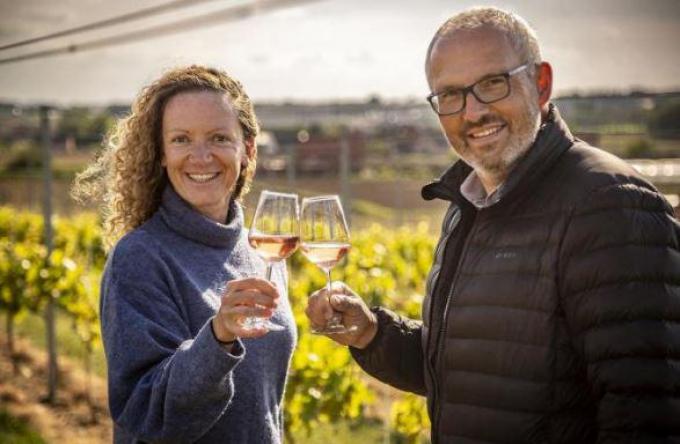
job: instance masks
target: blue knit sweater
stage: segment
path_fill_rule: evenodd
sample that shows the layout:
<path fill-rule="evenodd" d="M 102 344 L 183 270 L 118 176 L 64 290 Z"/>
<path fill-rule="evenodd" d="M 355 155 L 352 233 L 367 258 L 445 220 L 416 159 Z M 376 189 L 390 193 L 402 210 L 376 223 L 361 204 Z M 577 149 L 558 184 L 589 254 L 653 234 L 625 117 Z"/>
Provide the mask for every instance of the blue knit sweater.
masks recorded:
<path fill-rule="evenodd" d="M 264 276 L 265 264 L 248 245 L 242 210 L 238 204 L 231 203 L 227 225 L 219 224 L 197 213 L 168 186 L 163 195 L 160 208 L 150 220 L 121 239 L 109 256 L 102 281 L 101 316 L 102 332 L 108 366 L 109 404 L 114 423 L 114 443 L 149 442 L 198 443 L 279 443 L 283 441 L 282 402 L 288 367 L 297 336 L 288 297 L 285 265 L 275 266 L 272 277 L 282 296 L 273 321 L 286 327 L 285 331 L 271 332 L 262 338 L 238 340 L 231 351 L 217 342 L 211 328 L 211 321 L 220 305 L 219 288 L 232 279 L 248 276 Z"/>

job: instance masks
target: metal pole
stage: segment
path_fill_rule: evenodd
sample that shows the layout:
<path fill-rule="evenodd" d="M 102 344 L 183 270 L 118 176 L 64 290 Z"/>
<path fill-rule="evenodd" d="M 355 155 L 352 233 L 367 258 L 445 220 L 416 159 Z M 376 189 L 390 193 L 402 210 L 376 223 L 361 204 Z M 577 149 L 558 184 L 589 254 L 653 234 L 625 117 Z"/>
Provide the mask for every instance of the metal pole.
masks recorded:
<path fill-rule="evenodd" d="M 290 143 L 287 147 L 288 152 L 286 169 L 287 175 L 288 185 L 291 190 L 295 189 L 296 171 L 296 143 Z"/>
<path fill-rule="evenodd" d="M 404 225 L 403 208 L 403 199 L 402 192 L 397 191 L 393 193 L 394 201 L 394 207 L 395 223 L 396 227 L 400 227 Z M 394 146 L 390 151 L 392 158 L 390 164 L 394 166 L 399 164 L 399 154 L 397 150 L 397 146 Z M 395 190 L 400 190 L 399 183 L 398 183 L 400 179 L 398 177 L 393 179 L 393 185 Z"/>
<path fill-rule="evenodd" d="M 51 154 L 52 145 L 51 140 L 49 116 L 50 108 L 47 106 L 40 106 L 40 123 L 42 139 L 43 159 L 44 197 L 43 205 L 44 225 L 44 232 L 45 244 L 47 251 L 46 263 L 49 264 L 53 248 L 52 241 L 52 207 L 51 203 L 52 185 Z M 55 326 L 55 301 L 49 293 L 45 314 L 46 330 L 46 335 L 48 350 L 48 392 L 47 399 L 49 403 L 53 404 L 56 400 L 56 395 L 58 372 Z"/>
<path fill-rule="evenodd" d="M 339 160 L 341 188 L 341 197 L 343 204 L 345 214 L 347 219 L 347 223 L 351 226 L 352 213 L 350 179 L 351 172 L 350 157 L 349 132 L 347 129 L 343 129 L 341 134 Z"/>

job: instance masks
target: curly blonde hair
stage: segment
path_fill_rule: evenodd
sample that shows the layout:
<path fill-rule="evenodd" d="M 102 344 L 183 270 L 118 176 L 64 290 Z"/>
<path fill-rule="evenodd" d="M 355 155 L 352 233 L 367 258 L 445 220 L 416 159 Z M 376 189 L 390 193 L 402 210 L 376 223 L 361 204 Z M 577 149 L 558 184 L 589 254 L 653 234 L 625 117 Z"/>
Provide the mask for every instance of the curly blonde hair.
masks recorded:
<path fill-rule="evenodd" d="M 257 137 L 259 127 L 252 103 L 240 82 L 223 71 L 213 68 L 193 65 L 172 69 L 141 91 L 132 105 L 131 114 L 119 120 L 106 137 L 103 149 L 91 165 L 76 177 L 71 194 L 78 200 L 93 199 L 102 203 L 105 245 L 108 249 L 123 235 L 141 225 L 153 215 L 159 207 L 162 192 L 168 182 L 167 174 L 161 163 L 163 153 L 161 133 L 164 108 L 171 97 L 184 92 L 199 91 L 211 91 L 228 94 L 239 121 L 244 139 Z M 247 193 L 256 169 L 256 149 L 237 179 L 232 198 L 239 200 Z"/>

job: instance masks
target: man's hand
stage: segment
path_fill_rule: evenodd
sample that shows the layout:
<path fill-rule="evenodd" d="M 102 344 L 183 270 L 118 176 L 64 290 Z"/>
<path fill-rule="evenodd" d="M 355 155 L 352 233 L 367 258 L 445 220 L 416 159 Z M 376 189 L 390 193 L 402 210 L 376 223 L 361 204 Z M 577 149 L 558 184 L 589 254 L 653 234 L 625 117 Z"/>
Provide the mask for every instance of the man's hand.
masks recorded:
<path fill-rule="evenodd" d="M 306 314 L 314 328 L 321 329 L 334 315 L 339 314 L 345 327 L 356 327 L 353 331 L 346 333 L 327 334 L 327 336 L 340 344 L 362 349 L 366 347 L 376 335 L 378 326 L 377 317 L 370 310 L 361 298 L 342 282 L 333 282 L 330 298 L 325 288 L 316 291 L 309 298 Z"/>

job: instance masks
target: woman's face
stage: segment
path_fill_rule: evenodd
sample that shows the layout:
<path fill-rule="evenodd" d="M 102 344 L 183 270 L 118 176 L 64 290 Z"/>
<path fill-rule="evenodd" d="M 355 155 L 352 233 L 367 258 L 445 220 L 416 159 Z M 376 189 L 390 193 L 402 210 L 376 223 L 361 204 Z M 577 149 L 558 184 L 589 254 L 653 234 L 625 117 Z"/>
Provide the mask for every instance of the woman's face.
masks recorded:
<path fill-rule="evenodd" d="M 176 192 L 199 212 L 209 218 L 221 223 L 225 223 L 232 193 L 241 170 L 254 153 L 254 140 L 250 138 L 245 140 L 236 114 L 226 94 L 210 91 L 183 92 L 170 98 L 166 104 L 162 118 L 162 134 L 163 154 L 162 165 L 166 168 L 168 177 Z"/>

